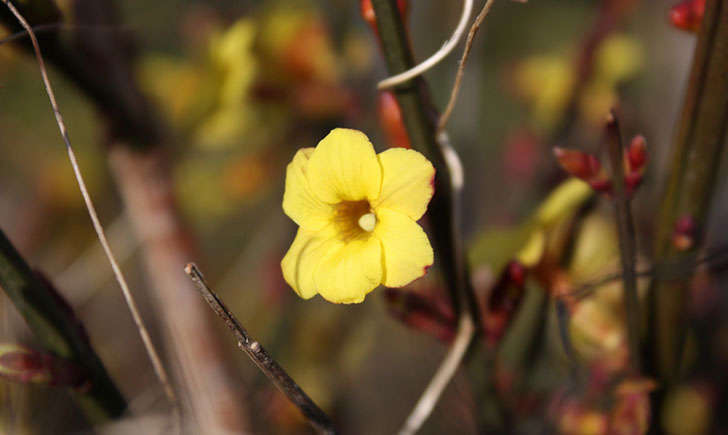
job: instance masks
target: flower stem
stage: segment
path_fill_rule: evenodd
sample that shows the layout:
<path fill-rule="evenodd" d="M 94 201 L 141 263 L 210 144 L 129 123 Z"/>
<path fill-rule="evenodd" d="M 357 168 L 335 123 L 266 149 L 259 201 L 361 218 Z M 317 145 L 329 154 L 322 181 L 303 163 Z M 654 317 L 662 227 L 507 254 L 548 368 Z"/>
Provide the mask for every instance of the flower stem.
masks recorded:
<path fill-rule="evenodd" d="M 437 130 L 439 116 L 431 101 L 426 82 L 419 76 L 394 87 L 393 92 L 401 110 L 403 119 L 412 147 L 425 155 L 433 164 L 437 172 L 435 179 L 435 193 L 429 207 L 428 215 L 432 223 L 434 244 L 450 294 L 454 310 L 459 313 L 460 320 L 458 346 L 451 347 L 446 358 L 415 408 L 404 429 L 405 433 L 415 433 L 429 416 L 440 395 L 463 360 L 479 329 L 479 320 L 477 304 L 470 284 L 461 231 L 461 194 L 463 179 L 462 168 L 456 152 L 450 145 L 446 133 Z M 409 44 L 405 26 L 395 0 L 372 0 L 382 49 L 390 75 L 394 75 L 407 70 L 415 64 Z M 479 367 L 478 371 L 482 374 L 484 367 Z"/>
<path fill-rule="evenodd" d="M 392 89 L 401 109 L 403 119 L 413 148 L 424 154 L 433 164 L 437 172 L 435 183 L 435 193 L 429 208 L 429 215 L 433 224 L 434 240 L 446 281 L 450 283 L 451 297 L 457 311 L 476 305 L 471 304 L 471 293 L 465 271 L 466 267 L 459 225 L 459 190 L 453 181 L 453 172 L 457 172 L 459 168 L 453 169 L 446 153 L 452 150 L 446 142 L 445 135 L 437 135 L 438 114 L 431 101 L 427 85 L 423 78 L 419 76 Z M 375 12 L 381 45 L 390 74 L 397 74 L 410 68 L 415 63 L 407 39 L 406 30 L 395 1 L 385 0 L 372 0 Z"/>
<path fill-rule="evenodd" d="M 655 263 L 662 263 L 668 260 L 696 257 L 707 221 L 728 126 L 728 3 L 722 0 L 708 0 L 694 55 L 690 79 L 673 145 L 671 163 L 664 196 L 659 211 L 659 220 L 655 249 Z M 677 376 L 685 337 L 687 282 L 683 280 L 669 283 L 657 277 L 650 289 L 651 317 L 649 351 L 653 371 L 664 379 L 673 379 Z M 691 218 L 696 228 L 691 248 L 681 250 L 672 243 L 676 222 L 683 217 Z"/>

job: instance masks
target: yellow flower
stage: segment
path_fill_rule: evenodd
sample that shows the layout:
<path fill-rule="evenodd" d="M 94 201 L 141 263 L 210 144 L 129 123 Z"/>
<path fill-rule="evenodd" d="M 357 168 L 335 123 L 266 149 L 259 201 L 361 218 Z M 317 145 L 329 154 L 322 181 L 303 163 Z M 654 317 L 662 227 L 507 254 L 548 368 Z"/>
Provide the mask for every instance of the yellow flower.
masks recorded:
<path fill-rule="evenodd" d="M 431 163 L 418 152 L 402 148 L 390 149 L 377 155 L 367 137 L 360 131 L 339 128 L 331 131 L 316 147 L 300 149 L 287 168 L 283 208 L 285 213 L 300 226 L 294 241 L 281 263 L 284 279 L 301 297 L 307 299 L 317 294 L 333 303 L 357 303 L 380 284 L 390 287 L 400 287 L 425 274 L 433 260 L 433 252 L 426 234 L 416 222 L 425 212 L 433 193 L 434 169 Z"/>

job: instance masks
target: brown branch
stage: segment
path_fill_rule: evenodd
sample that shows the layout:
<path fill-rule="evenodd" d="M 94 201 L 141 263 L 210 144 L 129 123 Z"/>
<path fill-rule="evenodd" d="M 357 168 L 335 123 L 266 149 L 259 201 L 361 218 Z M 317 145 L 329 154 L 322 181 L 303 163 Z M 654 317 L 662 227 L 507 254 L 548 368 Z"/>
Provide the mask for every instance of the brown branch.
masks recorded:
<path fill-rule="evenodd" d="M 318 432 L 324 434 L 331 434 L 335 433 L 333 426 L 329 418 L 280 366 L 257 341 L 253 339 L 206 282 L 202 274 L 194 263 L 189 263 L 185 268 L 185 272 L 196 286 L 199 292 L 218 317 L 222 319 L 236 338 L 238 347 L 245 352 L 258 367 L 287 397 L 301 412 Z"/>
<path fill-rule="evenodd" d="M 619 244 L 622 269 L 623 293 L 631 368 L 636 375 L 641 371 L 640 344 L 640 310 L 637 289 L 637 282 L 635 269 L 636 261 L 636 238 L 629 197 L 625 187 L 624 151 L 619 124 L 615 114 L 612 110 L 607 121 L 607 143 L 611 169 Z"/>

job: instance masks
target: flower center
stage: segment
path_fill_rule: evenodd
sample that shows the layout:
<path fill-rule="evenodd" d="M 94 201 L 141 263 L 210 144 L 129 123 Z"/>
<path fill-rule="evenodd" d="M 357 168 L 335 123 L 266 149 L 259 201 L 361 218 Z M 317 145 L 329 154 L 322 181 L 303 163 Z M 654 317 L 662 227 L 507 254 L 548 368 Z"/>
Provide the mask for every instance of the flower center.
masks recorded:
<path fill-rule="evenodd" d="M 358 225 L 364 230 L 368 232 L 372 232 L 376 224 L 376 217 L 372 212 L 364 214 L 360 217 L 358 221 Z"/>
<path fill-rule="evenodd" d="M 374 230 L 377 223 L 376 215 L 372 212 L 369 202 L 365 200 L 359 201 L 343 201 L 337 205 L 334 220 L 340 239 L 346 242 L 359 238 L 365 238 Z"/>

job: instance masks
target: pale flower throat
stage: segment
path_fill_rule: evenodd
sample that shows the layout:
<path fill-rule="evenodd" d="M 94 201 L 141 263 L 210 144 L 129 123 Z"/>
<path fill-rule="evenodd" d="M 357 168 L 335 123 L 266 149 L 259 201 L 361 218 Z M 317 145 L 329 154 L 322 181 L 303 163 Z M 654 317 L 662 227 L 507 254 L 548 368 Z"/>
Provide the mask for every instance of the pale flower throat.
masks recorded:
<path fill-rule="evenodd" d="M 359 227 L 368 232 L 372 232 L 374 229 L 377 222 L 376 216 L 371 212 L 364 214 L 358 219 L 358 223 Z"/>
<path fill-rule="evenodd" d="M 358 201 L 343 201 L 336 205 L 333 221 L 336 227 L 338 235 L 341 240 L 346 242 L 360 238 L 367 238 L 373 231 L 377 224 L 377 219 L 367 199 Z"/>

